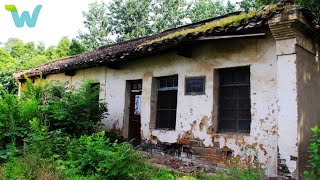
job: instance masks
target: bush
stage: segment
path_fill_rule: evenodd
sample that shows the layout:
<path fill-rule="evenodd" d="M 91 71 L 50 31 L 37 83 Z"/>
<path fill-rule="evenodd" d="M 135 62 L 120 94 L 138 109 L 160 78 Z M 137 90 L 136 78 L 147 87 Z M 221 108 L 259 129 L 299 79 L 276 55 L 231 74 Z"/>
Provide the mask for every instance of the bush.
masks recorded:
<path fill-rule="evenodd" d="M 30 123 L 30 131 L 27 138 L 25 139 L 26 144 L 24 148 L 24 152 L 28 154 L 35 154 L 40 157 L 43 158 L 54 160 L 56 159 L 65 157 L 67 153 L 67 146 L 70 139 L 67 135 L 63 134 L 60 130 L 49 131 L 47 126 L 41 125 L 40 124 L 38 119 L 33 119 Z"/>
<path fill-rule="evenodd" d="M 32 154 L 33 155 L 27 155 L 23 157 L 10 159 L 9 161 L 4 167 L 3 171 L 3 175 L 4 179 L 49 179 L 53 180 L 64 179 L 64 177 L 63 173 L 55 168 L 54 164 L 51 163 Z"/>
<path fill-rule="evenodd" d="M 68 93 L 62 93 L 62 97 L 60 97 L 56 100 L 52 101 L 47 104 L 46 113 L 47 111 L 47 118 L 50 122 L 50 130 L 54 130 L 59 129 L 68 134 L 79 137 L 82 135 L 88 135 L 93 133 L 101 125 L 101 119 L 105 118 L 107 114 L 107 108 L 105 103 L 99 103 L 99 91 L 98 87 L 93 87 L 92 85 L 94 81 L 89 80 L 78 89 L 73 89 Z"/>
<path fill-rule="evenodd" d="M 46 81 L 40 78 L 35 85 L 27 78 L 26 87 L 22 94 L 21 98 L 1 90 L 0 97 L 0 164 L 4 162 L 11 156 L 18 154 L 25 144 L 25 140 L 29 144 L 28 148 L 35 150 L 47 155 L 55 154 L 63 144 L 58 142 L 52 143 L 54 141 L 61 140 L 62 134 L 67 134 L 78 137 L 82 135 L 87 135 L 93 133 L 101 124 L 101 119 L 107 115 L 107 108 L 105 103 L 99 103 L 99 99 L 97 99 L 99 92 L 99 88 L 92 88 L 93 80 L 88 80 L 81 88 L 76 90 L 72 89 L 66 89 L 63 84 L 56 81 Z M 45 143 L 37 143 L 40 137 L 49 140 Z M 43 131 L 36 130 L 35 126 L 45 128 Z M 48 148 L 45 146 L 51 146 L 53 143 L 57 146 Z M 37 124 L 29 124 L 29 121 Z"/>
<path fill-rule="evenodd" d="M 32 109 L 27 102 L 20 103 L 17 97 L 14 95 L 4 92 L 0 98 L 0 135 L 1 133 L 0 140 L 0 164 L 4 162 L 9 156 L 13 156 L 16 152 L 16 146 L 22 147 L 23 143 L 23 139 L 27 133 L 28 122 L 21 118 L 25 114 L 21 110 L 21 106 L 27 109 L 28 108 Z"/>
<path fill-rule="evenodd" d="M 111 143 L 109 139 L 105 137 L 105 132 L 100 132 L 89 136 L 82 136 L 78 139 L 73 139 L 70 144 L 68 148 L 68 156 L 64 163 L 67 168 L 73 170 L 75 174 L 80 174 L 86 176 L 90 176 L 95 175 L 101 178 L 116 179 L 147 179 L 149 168 L 144 159 L 138 152 L 133 150 L 132 146 L 128 143 L 124 142 L 118 144 L 117 142 Z"/>
<path fill-rule="evenodd" d="M 308 167 L 307 165 L 308 170 L 304 172 L 305 179 L 319 179 L 320 175 L 320 130 L 317 125 L 316 127 L 315 127 L 311 129 L 313 133 L 313 134 L 310 145 L 309 146 L 309 152 L 310 154 L 308 162 Z"/>

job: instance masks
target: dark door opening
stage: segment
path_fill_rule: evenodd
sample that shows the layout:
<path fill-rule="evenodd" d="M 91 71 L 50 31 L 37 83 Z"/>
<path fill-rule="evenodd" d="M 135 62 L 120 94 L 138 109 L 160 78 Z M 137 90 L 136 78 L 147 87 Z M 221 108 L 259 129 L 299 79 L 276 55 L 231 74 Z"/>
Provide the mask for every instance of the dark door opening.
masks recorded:
<path fill-rule="evenodd" d="M 141 98 L 142 90 L 142 80 L 137 80 L 135 81 L 131 81 L 130 83 L 131 87 L 130 98 L 130 102 L 129 121 L 129 139 L 133 141 L 131 142 L 135 145 L 137 145 L 141 143 L 141 132 L 140 134 L 141 128 L 141 104 L 142 96 Z"/>

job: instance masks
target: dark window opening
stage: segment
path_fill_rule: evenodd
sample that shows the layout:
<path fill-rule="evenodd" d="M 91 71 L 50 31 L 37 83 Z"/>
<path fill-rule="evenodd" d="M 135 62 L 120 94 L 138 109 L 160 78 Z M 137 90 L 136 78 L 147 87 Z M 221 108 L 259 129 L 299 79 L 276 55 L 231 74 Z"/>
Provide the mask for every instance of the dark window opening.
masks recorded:
<path fill-rule="evenodd" d="M 95 99 L 98 104 L 99 100 L 100 87 L 100 83 L 91 83 L 90 86 L 90 92 L 93 97 L 94 101 Z"/>
<path fill-rule="evenodd" d="M 205 94 L 205 77 L 203 76 L 199 77 L 187 77 L 185 81 L 185 95 L 201 95 Z"/>
<path fill-rule="evenodd" d="M 131 88 L 132 92 L 135 92 L 142 91 L 142 82 L 140 81 L 132 81 Z"/>
<path fill-rule="evenodd" d="M 176 123 L 176 117 L 177 99 L 178 79 L 178 75 L 173 75 L 175 76 L 172 76 L 157 78 L 158 84 L 158 95 L 157 106 L 156 127 L 158 129 L 171 129 L 169 130 L 175 129 Z"/>
<path fill-rule="evenodd" d="M 250 88 L 250 67 L 241 67 L 237 68 L 233 68 L 223 69 L 219 70 L 219 78 L 220 82 L 219 95 L 219 130 L 222 132 L 241 132 L 248 133 L 250 132 L 251 118 L 251 111 Z"/>
<path fill-rule="evenodd" d="M 96 115 L 101 114 L 99 113 L 100 109 L 99 99 L 100 87 L 100 83 L 90 83 L 90 86 L 88 90 L 89 91 L 87 96 L 90 98 L 91 102 L 91 107 L 92 107 L 90 111 L 90 113 L 93 115 L 91 116 L 97 118 L 94 120 L 100 120 L 100 117 Z"/>

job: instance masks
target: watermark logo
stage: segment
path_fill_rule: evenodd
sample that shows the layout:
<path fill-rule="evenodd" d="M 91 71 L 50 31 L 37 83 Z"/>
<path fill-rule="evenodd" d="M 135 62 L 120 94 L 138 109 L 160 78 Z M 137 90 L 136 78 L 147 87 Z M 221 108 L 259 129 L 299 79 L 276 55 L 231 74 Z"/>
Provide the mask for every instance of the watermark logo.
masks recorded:
<path fill-rule="evenodd" d="M 20 28 L 24 27 L 25 23 L 26 23 L 29 28 L 34 28 L 37 22 L 38 17 L 42 8 L 42 5 L 40 5 L 36 6 L 32 14 L 32 17 L 28 11 L 23 11 L 19 17 L 19 15 L 18 11 L 15 5 L 5 5 L 5 8 L 6 10 L 11 12 L 13 20 L 16 26 L 16 27 Z"/>

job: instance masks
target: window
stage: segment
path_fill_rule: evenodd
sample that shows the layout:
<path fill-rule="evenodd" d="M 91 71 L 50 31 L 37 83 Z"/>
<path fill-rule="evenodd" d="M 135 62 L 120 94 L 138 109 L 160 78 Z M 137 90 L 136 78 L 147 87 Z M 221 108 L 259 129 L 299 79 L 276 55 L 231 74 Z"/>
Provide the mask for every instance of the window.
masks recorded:
<path fill-rule="evenodd" d="M 99 113 L 99 108 L 100 110 L 99 105 L 100 107 L 99 102 L 100 85 L 100 83 L 91 83 L 90 85 L 90 89 L 89 89 L 91 101 L 91 106 L 92 108 L 90 113 L 92 113 L 93 117 L 94 117 L 98 118 L 94 120 L 100 120 Z"/>
<path fill-rule="evenodd" d="M 175 129 L 176 123 L 176 117 L 177 97 L 178 81 L 178 77 L 179 76 L 175 75 L 173 76 L 163 77 L 157 78 L 158 86 L 157 110 L 156 123 L 156 128 L 159 129 Z"/>
<path fill-rule="evenodd" d="M 90 86 L 90 93 L 94 96 L 93 99 L 96 100 L 97 103 L 99 103 L 99 99 L 100 87 L 100 83 L 91 83 Z"/>
<path fill-rule="evenodd" d="M 185 95 L 201 95 L 205 94 L 205 76 L 200 76 L 202 77 L 187 77 L 185 81 Z"/>
<path fill-rule="evenodd" d="M 219 130 L 223 132 L 243 132 L 247 133 L 250 132 L 251 117 L 251 113 L 250 111 L 251 107 L 250 102 L 250 67 L 241 67 L 237 68 L 233 68 L 223 69 L 219 70 L 219 78 L 220 82 L 219 95 Z"/>

